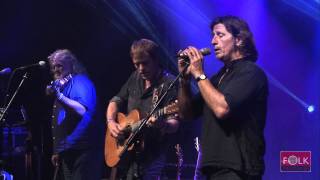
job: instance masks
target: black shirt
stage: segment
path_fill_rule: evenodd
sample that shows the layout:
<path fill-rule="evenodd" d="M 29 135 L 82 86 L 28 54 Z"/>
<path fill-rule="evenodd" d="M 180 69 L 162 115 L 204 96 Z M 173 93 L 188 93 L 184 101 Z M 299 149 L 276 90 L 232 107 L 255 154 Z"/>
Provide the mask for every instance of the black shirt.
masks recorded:
<path fill-rule="evenodd" d="M 265 151 L 265 142 L 263 132 L 265 125 L 268 90 L 268 84 L 266 75 L 255 63 L 244 59 L 239 59 L 224 67 L 215 75 L 210 79 L 211 83 L 223 94 L 230 109 L 228 117 L 224 119 L 217 118 L 213 112 L 209 108 L 200 95 L 196 100 L 199 108 L 204 117 L 202 132 L 202 138 L 201 143 L 203 156 L 202 163 L 203 171 L 208 167 L 221 168 L 229 168 L 244 172 L 250 175 L 256 175 L 263 174 L 264 170 L 264 162 L 263 158 Z"/>

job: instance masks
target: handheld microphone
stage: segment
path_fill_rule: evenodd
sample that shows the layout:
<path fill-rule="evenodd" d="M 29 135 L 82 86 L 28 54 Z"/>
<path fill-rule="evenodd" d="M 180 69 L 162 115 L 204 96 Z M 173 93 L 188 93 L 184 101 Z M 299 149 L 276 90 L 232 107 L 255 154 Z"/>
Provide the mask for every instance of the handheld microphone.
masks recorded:
<path fill-rule="evenodd" d="M 45 61 L 40 61 L 37 63 L 33 64 L 20 67 L 17 68 L 17 70 L 24 70 L 29 68 L 36 67 L 41 66 L 39 67 L 44 67 L 46 63 Z"/>
<path fill-rule="evenodd" d="M 5 68 L 0 71 L 0 75 L 3 75 L 10 74 L 12 70 L 10 70 L 12 69 L 8 67 L 6 68 Z"/>
<path fill-rule="evenodd" d="M 208 47 L 199 49 L 200 53 L 204 56 L 211 54 L 211 52 L 210 48 L 206 48 Z M 189 61 L 189 59 L 187 55 L 183 54 L 179 51 L 177 55 L 178 58 L 181 58 L 187 60 L 185 61 Z"/>

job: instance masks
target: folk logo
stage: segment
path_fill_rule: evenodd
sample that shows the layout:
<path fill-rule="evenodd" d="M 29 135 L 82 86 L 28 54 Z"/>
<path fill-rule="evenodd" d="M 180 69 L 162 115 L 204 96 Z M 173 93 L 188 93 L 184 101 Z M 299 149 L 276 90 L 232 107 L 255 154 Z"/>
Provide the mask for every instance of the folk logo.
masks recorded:
<path fill-rule="evenodd" d="M 280 172 L 311 172 L 311 151 L 280 151 Z"/>

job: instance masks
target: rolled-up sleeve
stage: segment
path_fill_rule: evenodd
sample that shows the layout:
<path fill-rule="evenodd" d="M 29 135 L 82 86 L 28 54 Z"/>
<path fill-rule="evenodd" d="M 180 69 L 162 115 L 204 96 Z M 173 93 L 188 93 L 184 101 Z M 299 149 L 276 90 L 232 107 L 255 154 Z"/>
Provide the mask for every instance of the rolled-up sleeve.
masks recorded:
<path fill-rule="evenodd" d="M 257 94 L 258 90 L 264 86 L 267 82 L 265 75 L 260 69 L 243 69 L 240 73 L 229 82 L 226 88 L 222 92 L 229 107 L 231 113 L 238 110 L 251 100 L 253 98 L 257 96 Z"/>

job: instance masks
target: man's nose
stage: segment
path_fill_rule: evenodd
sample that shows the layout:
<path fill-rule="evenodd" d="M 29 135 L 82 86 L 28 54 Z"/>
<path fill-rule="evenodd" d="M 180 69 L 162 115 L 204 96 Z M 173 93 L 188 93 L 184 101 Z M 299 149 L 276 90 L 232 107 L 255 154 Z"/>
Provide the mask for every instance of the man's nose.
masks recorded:
<path fill-rule="evenodd" d="M 140 71 L 144 70 L 144 65 L 139 65 L 138 68 Z"/>
<path fill-rule="evenodd" d="M 214 46 L 218 44 L 216 36 L 213 37 L 211 42 Z"/>

